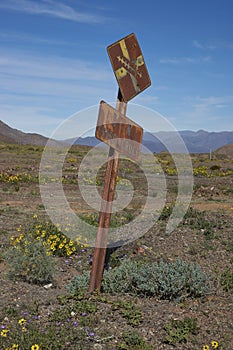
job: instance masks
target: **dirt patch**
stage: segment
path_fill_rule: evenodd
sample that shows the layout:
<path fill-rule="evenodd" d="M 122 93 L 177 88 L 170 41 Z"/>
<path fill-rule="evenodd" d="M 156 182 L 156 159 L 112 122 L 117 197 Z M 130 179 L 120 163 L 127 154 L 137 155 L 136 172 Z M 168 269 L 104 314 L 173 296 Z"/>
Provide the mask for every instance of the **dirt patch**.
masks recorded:
<path fill-rule="evenodd" d="M 212 211 L 216 212 L 221 211 L 227 212 L 228 214 L 233 215 L 233 201 L 232 203 L 228 203 L 210 202 L 199 203 L 195 202 L 191 204 L 193 207 L 201 211 Z"/>

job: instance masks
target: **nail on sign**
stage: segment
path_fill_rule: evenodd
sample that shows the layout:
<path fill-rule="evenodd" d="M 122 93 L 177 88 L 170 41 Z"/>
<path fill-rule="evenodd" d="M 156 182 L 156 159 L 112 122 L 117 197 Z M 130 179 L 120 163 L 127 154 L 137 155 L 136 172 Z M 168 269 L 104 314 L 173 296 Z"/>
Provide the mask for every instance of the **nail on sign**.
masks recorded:
<path fill-rule="evenodd" d="M 96 130 L 96 138 L 106 143 L 111 147 L 115 149 L 119 152 L 124 154 L 130 158 L 134 160 L 138 160 L 140 156 L 141 145 L 142 141 L 143 129 L 137 124 L 125 116 L 121 114 L 115 109 L 103 101 L 101 101 L 100 104 L 99 112 Z"/>
<path fill-rule="evenodd" d="M 120 89 L 123 97 L 124 102 L 127 102 L 142 91 L 151 85 L 150 79 L 140 47 L 136 38 L 135 34 L 132 33 L 126 37 L 111 45 L 107 47 L 108 54 Z"/>

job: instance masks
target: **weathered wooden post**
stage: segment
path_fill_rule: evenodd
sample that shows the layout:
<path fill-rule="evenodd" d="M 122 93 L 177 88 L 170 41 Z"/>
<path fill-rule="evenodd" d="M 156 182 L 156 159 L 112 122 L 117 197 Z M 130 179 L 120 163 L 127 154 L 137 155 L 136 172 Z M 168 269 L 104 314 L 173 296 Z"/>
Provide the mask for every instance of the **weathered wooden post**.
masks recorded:
<path fill-rule="evenodd" d="M 126 112 L 127 102 L 139 93 L 148 87 L 151 83 L 139 45 L 134 34 L 130 35 L 111 45 L 107 49 L 115 75 L 119 85 L 118 97 L 115 109 L 110 106 L 101 100 L 96 130 L 96 137 L 110 146 L 106 171 L 99 219 L 99 224 L 96 239 L 91 273 L 88 291 L 100 290 L 108 241 L 108 234 L 110 225 L 112 204 L 113 204 L 119 160 L 119 154 L 122 153 L 135 160 L 139 160 L 143 132 L 142 128 L 131 120 L 126 117 Z M 132 141 L 135 141 L 132 148 Z"/>

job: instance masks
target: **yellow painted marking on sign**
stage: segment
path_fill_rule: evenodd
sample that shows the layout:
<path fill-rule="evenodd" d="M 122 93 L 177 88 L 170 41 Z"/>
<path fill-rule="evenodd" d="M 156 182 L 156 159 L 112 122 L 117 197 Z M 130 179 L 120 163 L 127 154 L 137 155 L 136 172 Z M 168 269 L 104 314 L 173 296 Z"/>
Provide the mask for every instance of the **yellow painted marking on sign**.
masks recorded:
<path fill-rule="evenodd" d="M 136 67 L 134 63 L 134 65 L 136 68 L 135 70 L 132 66 L 131 64 L 130 66 L 130 62 L 126 61 L 125 59 L 120 56 L 117 56 L 118 61 L 122 63 L 125 66 L 123 67 L 123 66 L 121 67 L 127 69 L 126 70 L 129 74 L 133 74 L 140 77 L 141 79 L 142 75 L 140 71 L 139 72 L 137 65 Z"/>
<path fill-rule="evenodd" d="M 144 61 L 142 55 L 138 56 L 135 63 L 134 64 L 138 67 L 142 66 L 143 64 L 144 66 Z"/>
<path fill-rule="evenodd" d="M 115 73 L 117 78 L 120 79 L 127 75 L 128 71 L 127 73 L 127 70 L 123 67 L 120 68 L 115 71 Z"/>
<path fill-rule="evenodd" d="M 130 74 L 133 86 L 135 90 L 135 92 L 139 92 L 140 90 L 139 85 L 138 87 L 137 79 L 131 74 Z"/>
<path fill-rule="evenodd" d="M 127 47 L 126 48 L 125 40 L 121 40 L 119 43 L 123 54 L 130 62 L 130 58 Z"/>

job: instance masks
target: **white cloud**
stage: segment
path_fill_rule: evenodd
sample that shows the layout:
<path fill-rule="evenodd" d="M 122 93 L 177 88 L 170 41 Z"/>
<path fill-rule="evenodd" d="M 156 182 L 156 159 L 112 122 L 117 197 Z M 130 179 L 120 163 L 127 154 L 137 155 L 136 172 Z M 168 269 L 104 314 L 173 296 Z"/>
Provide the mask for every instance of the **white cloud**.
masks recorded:
<path fill-rule="evenodd" d="M 14 127 L 27 131 L 40 133 L 47 136 L 52 132 L 62 118 L 66 118 L 80 109 L 88 107 L 98 103 L 103 97 L 110 100 L 115 97 L 114 86 L 111 87 L 110 83 L 113 79 L 111 71 L 86 61 L 72 59 L 70 58 L 36 56 L 23 54 L 16 50 L 0 55 L 0 118 Z"/>
<path fill-rule="evenodd" d="M 193 46 L 197 48 L 202 49 L 204 48 L 202 44 L 201 44 L 196 40 L 193 41 Z"/>
<path fill-rule="evenodd" d="M 214 96 L 202 97 L 198 96 L 192 97 L 187 97 L 184 99 L 180 113 L 178 114 L 178 118 L 174 118 L 177 123 L 181 121 L 181 125 L 176 126 L 180 129 L 188 128 L 193 130 L 204 129 L 211 131 L 215 131 L 232 130 L 232 117 L 233 116 L 229 117 L 229 107 L 232 111 L 233 95 L 226 96 Z M 185 123 L 190 126 L 185 127 Z"/>
<path fill-rule="evenodd" d="M 180 57 L 164 58 L 160 59 L 160 63 L 163 64 L 181 64 L 185 63 L 194 64 L 210 62 L 211 61 L 211 57 L 209 56 L 204 56 L 202 57 Z"/>
<path fill-rule="evenodd" d="M 158 105 L 160 101 L 159 97 L 157 96 L 143 93 L 139 95 L 134 99 L 134 102 L 137 104 L 150 106 L 148 105 Z"/>
<path fill-rule="evenodd" d="M 198 96 L 194 98 L 189 98 L 189 99 L 191 103 L 194 108 L 202 109 L 219 108 L 226 107 L 233 102 L 233 96 L 212 96 L 204 98 Z"/>
<path fill-rule="evenodd" d="M 80 80 L 105 81 L 110 77 L 110 74 L 105 70 L 93 63 L 75 59 L 56 57 L 35 56 L 23 54 L 23 55 L 19 52 L 13 51 L 15 52 L 0 55 L 0 72 L 6 74 L 27 77 L 32 77 L 52 79 Z"/>
<path fill-rule="evenodd" d="M 113 80 L 112 72 L 101 68 L 95 67 L 90 63 L 70 59 L 50 57 L 46 60 L 42 57 L 35 57 L 19 56 L 17 59 L 17 54 L 13 55 L 5 56 L 0 57 L 0 119 L 7 115 L 17 118 L 22 106 L 30 106 L 37 111 L 32 113 L 32 120 L 37 120 L 38 110 L 45 109 L 48 116 L 50 114 L 63 115 L 66 117 L 80 109 L 98 103 L 103 97 L 108 100 L 115 98 L 114 85 L 109 83 Z M 6 109 L 3 110 L 3 106 L 7 106 L 12 105 L 12 110 Z M 22 113 L 22 119 L 24 114 Z"/>
<path fill-rule="evenodd" d="M 5 1 L 0 1 L 0 8 L 3 9 L 16 12 L 21 12 L 26 14 L 37 15 L 42 15 L 54 17 L 72 21 L 84 23 L 102 23 L 106 19 L 103 17 L 95 14 L 79 12 L 72 8 L 72 7 L 57 1 L 49 0 L 45 0 L 41 2 L 37 1 L 25 0 L 9 0 Z"/>
<path fill-rule="evenodd" d="M 192 43 L 195 48 L 203 50 L 211 50 L 224 49 L 228 49 L 232 50 L 233 48 L 233 43 L 227 42 L 218 42 L 214 44 L 205 44 L 201 43 L 197 40 L 193 40 L 193 42 Z"/>
<path fill-rule="evenodd" d="M 68 41 L 51 39 L 43 37 L 41 37 L 33 35 L 23 32 L 19 33 L 12 31 L 6 32 L 2 31 L 0 34 L 0 41 L 4 43 L 11 43 L 15 44 L 15 42 L 20 43 L 18 42 L 28 43 L 26 44 L 40 45 L 67 46 L 67 47 L 76 46 L 78 45 L 77 42 Z"/>

